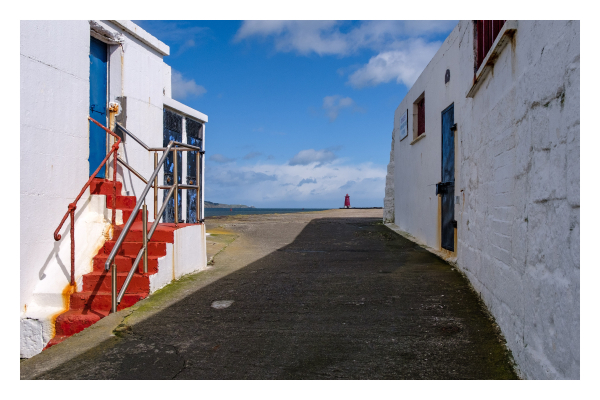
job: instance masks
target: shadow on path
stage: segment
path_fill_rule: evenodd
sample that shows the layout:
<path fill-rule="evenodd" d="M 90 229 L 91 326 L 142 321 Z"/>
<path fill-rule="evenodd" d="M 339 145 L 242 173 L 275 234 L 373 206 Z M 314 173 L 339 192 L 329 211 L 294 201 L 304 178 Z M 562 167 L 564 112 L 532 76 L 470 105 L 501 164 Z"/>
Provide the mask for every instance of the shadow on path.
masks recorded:
<path fill-rule="evenodd" d="M 378 218 L 322 218 L 312 220 L 292 243 L 224 277 L 126 330 L 118 336 L 42 375 L 37 379 L 484 379 L 515 379 L 502 339 L 478 298 L 462 275 L 447 263 L 383 226 Z M 219 300 L 234 300 L 229 307 L 217 309 L 210 305 Z"/>

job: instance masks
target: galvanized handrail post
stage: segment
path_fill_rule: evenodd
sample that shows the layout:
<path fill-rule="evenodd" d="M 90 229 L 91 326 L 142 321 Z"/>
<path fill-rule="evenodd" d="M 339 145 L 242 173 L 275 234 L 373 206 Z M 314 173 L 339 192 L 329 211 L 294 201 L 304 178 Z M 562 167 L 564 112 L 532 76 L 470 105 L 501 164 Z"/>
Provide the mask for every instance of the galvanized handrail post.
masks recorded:
<path fill-rule="evenodd" d="M 71 246 L 71 268 L 70 285 L 73 286 L 75 285 L 75 217 L 74 215 L 76 207 L 74 203 L 69 205 L 70 220 L 71 224 L 70 230 Z"/>
<path fill-rule="evenodd" d="M 157 216 L 158 198 L 158 175 L 157 175 L 154 180 L 154 219 L 156 220 Z M 156 170 L 158 166 L 158 153 L 154 151 L 154 170 Z"/>
<path fill-rule="evenodd" d="M 201 181 L 200 172 L 200 153 L 198 150 L 196 153 L 196 183 L 197 187 L 196 192 L 196 222 L 200 224 L 200 204 L 201 200 L 200 193 L 200 185 Z"/>
<path fill-rule="evenodd" d="M 178 193 L 178 157 L 177 148 L 173 148 L 174 162 L 174 184 L 175 188 L 174 197 L 174 217 L 175 225 L 176 227 L 179 221 L 178 214 L 178 202 L 179 198 Z"/>
<path fill-rule="evenodd" d="M 117 311 L 117 268 L 116 261 L 113 261 L 111 275 L 111 287 L 112 291 L 111 300 L 111 312 L 114 313 Z"/>
<path fill-rule="evenodd" d="M 143 240 L 144 256 L 143 260 L 144 264 L 143 270 L 144 274 L 148 274 L 148 250 L 147 245 L 148 247 L 147 216 L 147 206 L 145 203 L 142 207 L 142 220 Z"/>
<path fill-rule="evenodd" d="M 134 274 L 138 267 L 140 260 L 142 259 L 144 248 L 141 248 L 138 253 L 134 262 L 126 278 L 116 299 L 117 304 L 120 303 Z M 160 210 L 158 214 L 162 215 L 167 205 L 169 200 L 172 196 L 174 190 L 174 186 L 171 186 L 171 188 L 167 194 Z M 159 220 L 155 220 L 153 223 L 147 236 L 150 241 L 159 223 Z"/>
<path fill-rule="evenodd" d="M 117 166 L 118 148 L 113 154 L 113 191 L 112 208 L 111 223 L 113 227 L 116 225 L 116 208 L 117 186 Z"/>

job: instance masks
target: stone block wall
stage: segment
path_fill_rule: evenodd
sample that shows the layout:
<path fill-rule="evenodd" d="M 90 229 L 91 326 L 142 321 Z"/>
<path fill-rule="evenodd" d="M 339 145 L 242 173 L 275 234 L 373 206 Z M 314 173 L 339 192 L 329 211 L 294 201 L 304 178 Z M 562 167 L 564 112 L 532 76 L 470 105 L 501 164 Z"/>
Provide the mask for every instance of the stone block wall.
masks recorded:
<path fill-rule="evenodd" d="M 463 125 L 459 132 L 462 154 L 460 161 L 460 187 L 465 193 L 464 206 L 457 207 L 458 233 L 458 264 L 479 292 L 500 326 L 523 377 L 538 379 L 578 379 L 580 371 L 580 334 L 579 185 L 579 21 L 519 21 L 516 35 L 494 65 L 494 71 L 470 102 L 465 103 Z"/>
<path fill-rule="evenodd" d="M 423 93 L 426 100 L 426 137 L 412 143 L 409 138 L 394 143 L 393 154 L 393 192 L 388 193 L 392 185 L 386 185 L 386 200 L 393 198 L 394 224 L 434 250 L 439 250 L 439 204 L 433 189 L 440 178 L 441 111 L 454 103 L 456 124 L 455 215 L 457 222 L 457 251 L 449 256 L 466 275 L 500 326 L 522 376 L 529 379 L 578 379 L 580 375 L 580 246 L 580 150 L 579 114 L 580 37 L 578 21 L 518 21 L 516 31 L 494 61 L 491 70 L 472 97 L 466 97 L 473 85 L 474 55 L 474 34 L 472 21 L 461 21 L 445 41 L 396 110 L 396 121 Z M 450 82 L 444 83 L 445 70 L 452 72 Z M 409 130 L 415 116 L 409 113 Z"/>

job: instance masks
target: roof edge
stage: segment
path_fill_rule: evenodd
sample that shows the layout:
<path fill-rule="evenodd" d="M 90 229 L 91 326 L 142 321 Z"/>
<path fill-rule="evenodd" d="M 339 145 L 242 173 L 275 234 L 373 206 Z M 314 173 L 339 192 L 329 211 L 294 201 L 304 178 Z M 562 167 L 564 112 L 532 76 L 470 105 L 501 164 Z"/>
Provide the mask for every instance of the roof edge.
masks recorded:
<path fill-rule="evenodd" d="M 129 33 L 148 46 L 160 53 L 161 55 L 166 56 L 170 55 L 170 48 L 164 43 L 131 21 L 129 20 L 109 20 L 109 21 L 125 31 Z"/>

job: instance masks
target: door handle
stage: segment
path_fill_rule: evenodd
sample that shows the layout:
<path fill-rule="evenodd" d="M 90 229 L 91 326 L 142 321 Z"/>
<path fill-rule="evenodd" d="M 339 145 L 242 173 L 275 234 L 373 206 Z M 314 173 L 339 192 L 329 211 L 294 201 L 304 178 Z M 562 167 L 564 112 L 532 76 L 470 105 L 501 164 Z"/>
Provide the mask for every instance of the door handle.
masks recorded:
<path fill-rule="evenodd" d="M 448 187 L 454 185 L 454 183 L 453 181 L 450 181 L 446 182 L 438 182 L 436 185 L 436 195 L 447 194 L 448 192 Z"/>

